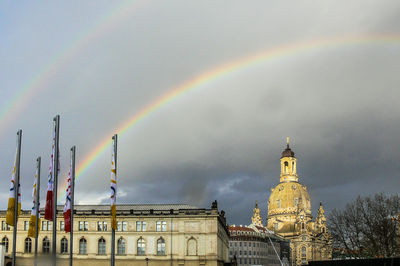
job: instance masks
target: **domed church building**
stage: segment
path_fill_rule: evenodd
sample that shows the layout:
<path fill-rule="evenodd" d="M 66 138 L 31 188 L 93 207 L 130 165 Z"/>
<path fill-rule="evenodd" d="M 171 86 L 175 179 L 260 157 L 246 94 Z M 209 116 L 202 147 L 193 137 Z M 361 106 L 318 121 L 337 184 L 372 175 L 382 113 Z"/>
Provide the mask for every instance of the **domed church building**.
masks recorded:
<path fill-rule="evenodd" d="M 326 221 L 322 204 L 320 205 L 316 219 L 313 219 L 311 211 L 311 202 L 307 187 L 299 182 L 299 178 L 297 172 L 297 160 L 293 152 L 289 146 L 289 139 L 288 137 L 286 149 L 282 152 L 280 182 L 276 187 L 271 189 L 271 194 L 268 203 L 268 207 L 267 228 L 285 239 L 290 240 L 291 254 L 293 265 L 303 265 L 313 260 L 330 260 L 332 257 L 332 242 L 331 237 L 327 230 Z"/>

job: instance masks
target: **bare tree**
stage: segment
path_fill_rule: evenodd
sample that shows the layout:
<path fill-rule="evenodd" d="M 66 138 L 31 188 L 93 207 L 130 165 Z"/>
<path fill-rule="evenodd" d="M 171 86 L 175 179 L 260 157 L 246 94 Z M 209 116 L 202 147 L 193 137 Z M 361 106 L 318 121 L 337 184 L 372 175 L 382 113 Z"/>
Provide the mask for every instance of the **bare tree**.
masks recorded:
<path fill-rule="evenodd" d="M 355 258 L 390 257 L 400 255 L 400 244 L 398 230 L 398 222 L 391 219 L 400 213 L 400 197 L 397 195 L 387 196 L 381 193 L 371 197 L 367 197 L 363 198 L 359 196 L 354 202 L 347 204 L 345 210 L 333 210 L 328 217 L 328 226 L 332 235 L 334 248 L 336 257 L 341 256 Z"/>

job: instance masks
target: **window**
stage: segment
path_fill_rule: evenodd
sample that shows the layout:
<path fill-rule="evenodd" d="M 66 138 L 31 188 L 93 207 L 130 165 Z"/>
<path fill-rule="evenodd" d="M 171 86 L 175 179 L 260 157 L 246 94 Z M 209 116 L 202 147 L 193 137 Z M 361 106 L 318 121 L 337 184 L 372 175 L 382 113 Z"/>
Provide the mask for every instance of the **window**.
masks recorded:
<path fill-rule="evenodd" d="M 239 254 L 240 255 L 242 255 L 242 251 L 240 249 Z"/>
<path fill-rule="evenodd" d="M 288 171 L 288 162 L 284 162 L 284 172 L 287 173 Z"/>
<path fill-rule="evenodd" d="M 117 246 L 117 254 L 120 255 L 125 255 L 126 242 L 125 241 L 123 238 L 119 238 L 121 239 L 118 239 Z"/>
<path fill-rule="evenodd" d="M 297 206 L 298 204 L 298 198 L 294 198 L 294 206 Z"/>
<path fill-rule="evenodd" d="M 42 231 L 47 231 L 47 221 L 42 221 Z"/>
<path fill-rule="evenodd" d="M 48 231 L 52 231 L 52 222 L 51 221 L 47 221 L 47 225 Z"/>
<path fill-rule="evenodd" d="M 190 238 L 188 241 L 188 255 L 191 256 L 196 256 L 197 254 L 197 243 L 195 239 L 194 238 Z"/>
<path fill-rule="evenodd" d="M 248 246 L 247 245 L 247 242 L 244 242 L 244 247 Z"/>
<path fill-rule="evenodd" d="M 98 254 L 103 255 L 107 254 L 106 253 L 106 242 L 104 238 L 100 238 L 98 242 Z"/>
<path fill-rule="evenodd" d="M 61 254 L 67 254 L 68 252 L 68 241 L 65 237 L 61 239 Z"/>
<path fill-rule="evenodd" d="M 32 249 L 32 242 L 31 237 L 30 239 L 29 237 L 25 239 L 25 253 L 31 253 Z"/>
<path fill-rule="evenodd" d="M 88 222 L 86 221 L 79 221 L 79 231 L 88 231 Z"/>
<path fill-rule="evenodd" d="M 137 255 L 145 255 L 145 242 L 143 238 L 139 238 L 137 242 Z"/>
<path fill-rule="evenodd" d="M 2 242 L 5 247 L 5 252 L 8 253 L 9 241 L 7 237 L 4 237 L 2 240 Z"/>
<path fill-rule="evenodd" d="M 303 246 L 301 250 L 301 256 L 302 264 L 305 264 L 306 262 L 307 250 L 305 246 Z"/>
<path fill-rule="evenodd" d="M 156 226 L 156 231 L 163 231 L 163 232 L 167 231 L 166 228 L 166 223 L 167 225 L 166 221 L 157 221 Z"/>
<path fill-rule="evenodd" d="M 247 256 L 247 251 L 244 251 L 244 255 Z"/>
<path fill-rule="evenodd" d="M 127 231 L 127 222 L 125 221 L 121 222 L 117 222 L 117 231 Z"/>
<path fill-rule="evenodd" d="M 79 242 L 79 254 L 87 254 L 87 242 L 85 238 L 81 238 Z"/>
<path fill-rule="evenodd" d="M 165 255 L 165 240 L 163 238 L 159 238 L 157 241 L 157 255 Z"/>
<path fill-rule="evenodd" d="M 247 264 L 247 259 L 245 257 L 244 262 L 244 264 Z"/>
<path fill-rule="evenodd" d="M 136 231 L 146 231 L 146 222 L 142 221 L 137 221 L 136 224 Z"/>
<path fill-rule="evenodd" d="M 65 229 L 65 225 L 64 221 L 60 221 L 60 231 L 64 231 Z"/>
<path fill-rule="evenodd" d="M 303 222 L 302 224 L 302 228 L 304 231 L 305 227 L 305 224 Z"/>
<path fill-rule="evenodd" d="M 279 198 L 277 201 L 277 207 L 280 208 L 281 208 L 281 201 Z"/>
<path fill-rule="evenodd" d="M 122 231 L 127 231 L 127 223 L 128 222 L 124 221 L 122 223 Z"/>
<path fill-rule="evenodd" d="M 29 221 L 24 221 L 24 230 L 27 231 L 29 230 Z"/>
<path fill-rule="evenodd" d="M 251 251 L 249 251 L 249 256 L 251 256 Z"/>
<path fill-rule="evenodd" d="M 43 247 L 42 249 L 45 254 L 50 252 L 50 242 L 48 238 L 46 236 L 43 240 Z"/>
<path fill-rule="evenodd" d="M 242 247 L 242 242 L 239 242 L 239 247 Z"/>
<path fill-rule="evenodd" d="M 99 221 L 97 224 L 97 231 L 107 231 L 107 222 L 105 222 Z"/>

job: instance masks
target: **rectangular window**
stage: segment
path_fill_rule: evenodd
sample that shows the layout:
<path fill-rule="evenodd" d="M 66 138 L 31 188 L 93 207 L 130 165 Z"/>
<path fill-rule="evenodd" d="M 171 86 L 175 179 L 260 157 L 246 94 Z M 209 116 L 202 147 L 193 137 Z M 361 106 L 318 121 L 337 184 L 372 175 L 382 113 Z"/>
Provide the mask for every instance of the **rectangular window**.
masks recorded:
<path fill-rule="evenodd" d="M 244 255 L 246 256 L 247 255 L 247 251 L 244 251 Z"/>
<path fill-rule="evenodd" d="M 143 221 L 142 224 L 142 231 L 146 231 L 146 222 Z"/>
<path fill-rule="evenodd" d="M 64 221 L 60 221 L 60 230 L 63 231 L 65 230 L 65 225 Z"/>
<path fill-rule="evenodd" d="M 88 221 L 85 221 L 84 224 L 84 231 L 88 231 Z"/>
<path fill-rule="evenodd" d="M 121 231 L 122 230 L 121 227 L 122 229 L 122 225 L 121 221 L 118 221 L 117 224 L 117 231 Z"/>
<path fill-rule="evenodd" d="M 160 231 L 166 232 L 167 230 L 167 222 L 166 221 L 162 221 L 162 230 Z"/>
<path fill-rule="evenodd" d="M 122 223 L 122 231 L 127 231 L 127 223 L 128 222 L 124 221 Z"/>
<path fill-rule="evenodd" d="M 84 222 L 83 221 L 79 221 L 79 231 L 84 231 Z"/>
<path fill-rule="evenodd" d="M 159 232 L 161 231 L 161 221 L 157 221 L 156 224 L 156 231 Z"/>
<path fill-rule="evenodd" d="M 51 221 L 47 221 L 47 227 L 49 231 L 52 231 L 52 222 Z"/>
<path fill-rule="evenodd" d="M 47 221 L 42 221 L 42 231 L 47 231 Z"/>
<path fill-rule="evenodd" d="M 244 247 L 248 246 L 247 245 L 247 242 L 244 242 Z"/>
<path fill-rule="evenodd" d="M 141 231 L 141 223 L 142 222 L 138 221 L 136 223 L 136 231 L 139 231 L 137 232 Z"/>
<path fill-rule="evenodd" d="M 27 231 L 29 230 L 29 221 L 24 221 L 24 230 Z"/>
<path fill-rule="evenodd" d="M 98 221 L 97 226 L 97 231 L 103 231 L 102 224 L 102 222 L 100 221 Z"/>
<path fill-rule="evenodd" d="M 103 231 L 107 231 L 107 222 L 103 222 Z"/>

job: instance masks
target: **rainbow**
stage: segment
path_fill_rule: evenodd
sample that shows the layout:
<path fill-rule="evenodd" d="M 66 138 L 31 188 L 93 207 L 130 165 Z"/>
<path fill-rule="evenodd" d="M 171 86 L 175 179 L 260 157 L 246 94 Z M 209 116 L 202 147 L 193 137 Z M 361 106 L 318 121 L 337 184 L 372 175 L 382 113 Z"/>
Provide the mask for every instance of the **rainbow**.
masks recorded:
<path fill-rule="evenodd" d="M 50 58 L 47 64 L 30 80 L 19 89 L 18 88 L 12 97 L 4 104 L 0 110 L 0 134 L 14 121 L 16 116 L 22 111 L 29 101 L 33 98 L 42 90 L 46 87 L 46 83 L 53 77 L 77 55 L 92 43 L 100 36 L 101 36 L 115 28 L 119 23 L 132 14 L 132 12 L 138 9 L 145 2 L 133 1 L 124 1 L 108 14 L 103 17 L 93 26 L 79 35 L 77 39 L 73 41 L 62 49 L 57 54 Z"/>
<path fill-rule="evenodd" d="M 295 43 L 279 46 L 257 54 L 241 58 L 217 67 L 203 73 L 185 82 L 174 88 L 167 93 L 146 106 L 132 116 L 116 130 L 116 133 L 123 134 L 136 125 L 142 120 L 147 117 L 160 108 L 165 105 L 193 90 L 210 84 L 220 78 L 270 60 L 277 59 L 315 50 L 349 45 L 393 43 L 397 45 L 400 43 L 400 35 L 394 34 L 377 34 L 373 35 L 348 36 L 326 39 L 318 39 L 305 42 Z M 82 177 L 111 143 L 111 135 L 94 148 L 83 160 L 78 166 L 76 174 L 77 179 Z"/>

